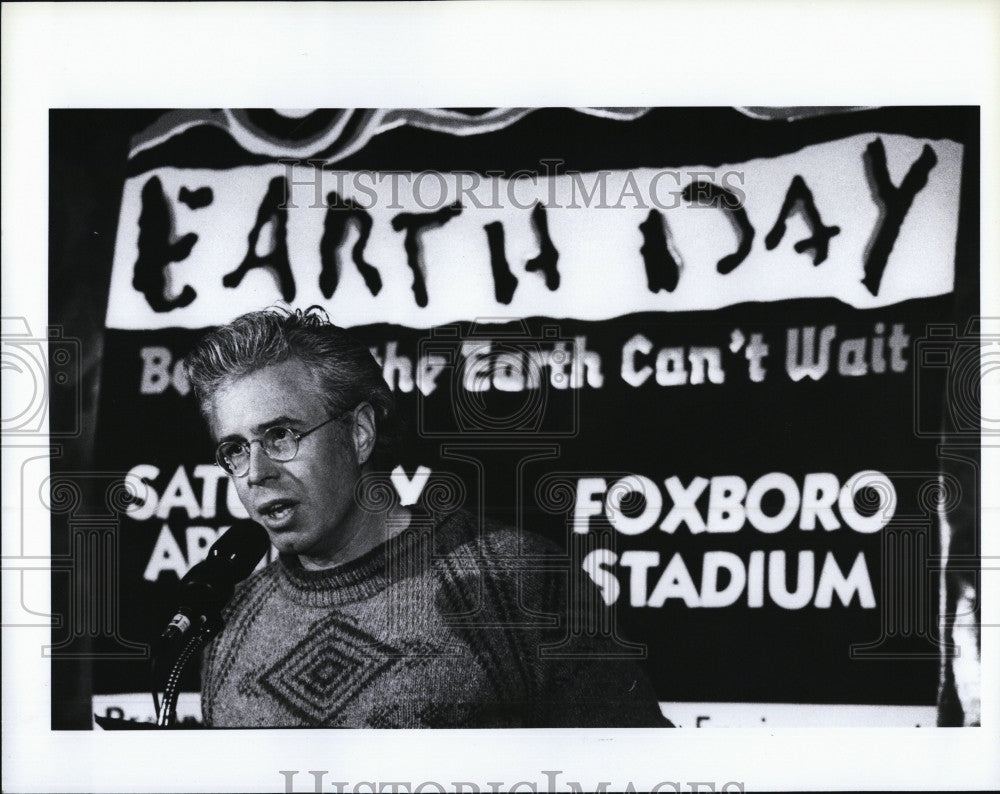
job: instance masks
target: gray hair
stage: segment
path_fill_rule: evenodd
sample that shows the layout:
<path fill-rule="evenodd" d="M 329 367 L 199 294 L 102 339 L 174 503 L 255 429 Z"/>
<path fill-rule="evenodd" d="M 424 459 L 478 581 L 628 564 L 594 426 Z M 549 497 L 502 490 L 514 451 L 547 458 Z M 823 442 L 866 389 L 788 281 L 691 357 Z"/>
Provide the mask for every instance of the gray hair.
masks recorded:
<path fill-rule="evenodd" d="M 392 395 L 382 375 L 381 369 L 366 347 L 330 321 L 322 307 L 314 306 L 304 311 L 275 307 L 242 315 L 230 323 L 206 334 L 186 358 L 188 376 L 204 416 L 208 419 L 211 401 L 218 388 L 226 381 L 244 376 L 270 365 L 296 358 L 307 365 L 316 383 L 317 390 L 331 414 L 352 408 L 362 402 L 368 402 L 374 410 L 376 437 L 372 460 L 376 467 L 387 467 L 392 464 L 398 441 L 397 415 Z"/>

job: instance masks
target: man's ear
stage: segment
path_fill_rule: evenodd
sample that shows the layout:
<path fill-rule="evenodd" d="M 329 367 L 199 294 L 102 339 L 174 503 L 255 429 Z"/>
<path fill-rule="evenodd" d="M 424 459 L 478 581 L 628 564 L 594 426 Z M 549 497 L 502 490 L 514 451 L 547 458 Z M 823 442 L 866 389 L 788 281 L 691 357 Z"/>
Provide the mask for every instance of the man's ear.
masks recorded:
<path fill-rule="evenodd" d="M 353 410 L 353 420 L 351 432 L 357 459 L 359 466 L 364 466 L 370 458 L 374 449 L 377 434 L 373 407 L 367 402 L 362 402 Z"/>

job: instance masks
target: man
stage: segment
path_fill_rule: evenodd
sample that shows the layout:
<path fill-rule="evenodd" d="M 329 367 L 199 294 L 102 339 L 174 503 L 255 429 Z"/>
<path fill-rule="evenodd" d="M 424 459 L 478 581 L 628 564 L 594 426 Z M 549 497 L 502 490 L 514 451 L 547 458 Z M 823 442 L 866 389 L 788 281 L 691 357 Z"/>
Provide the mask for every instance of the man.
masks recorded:
<path fill-rule="evenodd" d="M 226 470 L 251 517 L 263 525 L 281 557 L 243 583 L 224 613 L 225 627 L 207 651 L 203 673 L 203 715 L 208 726 L 473 727 L 618 726 L 665 724 L 646 681 L 610 647 L 569 629 L 567 573 L 547 541 L 500 526 L 481 526 L 464 510 L 439 517 L 385 498 L 376 473 L 389 470 L 397 426 L 392 396 L 368 350 L 329 322 L 321 311 L 289 312 L 274 309 L 245 315 L 206 336 L 188 358 L 189 376 L 217 446 L 217 463 Z"/>

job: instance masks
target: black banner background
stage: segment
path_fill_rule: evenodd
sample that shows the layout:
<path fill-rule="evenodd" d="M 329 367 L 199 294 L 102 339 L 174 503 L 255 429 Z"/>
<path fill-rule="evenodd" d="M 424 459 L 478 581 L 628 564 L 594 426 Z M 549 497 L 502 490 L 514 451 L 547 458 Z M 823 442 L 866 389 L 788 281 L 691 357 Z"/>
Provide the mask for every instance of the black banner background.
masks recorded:
<path fill-rule="evenodd" d="M 749 609 L 743 600 L 721 609 L 689 609 L 671 599 L 663 608 L 630 608 L 624 573 L 618 608 L 625 633 L 649 645 L 648 670 L 662 700 L 772 701 L 818 703 L 933 704 L 938 684 L 937 573 L 931 559 L 938 544 L 933 507 L 920 492 L 940 471 L 936 438 L 914 432 L 941 417 L 947 371 L 914 367 L 917 340 L 925 336 L 928 324 L 953 324 L 961 330 L 978 305 L 977 198 L 970 174 L 978 173 L 977 112 L 966 108 L 892 108 L 783 123 L 751 119 L 729 108 L 657 109 L 634 122 L 616 123 L 557 109 L 539 112 L 502 131 L 441 142 L 435 134 L 408 128 L 384 133 L 338 168 L 515 170 L 557 155 L 572 169 L 711 164 L 773 155 L 864 131 L 951 138 L 966 145 L 954 294 L 861 312 L 832 299 L 741 305 L 711 312 L 642 314 L 595 323 L 536 317 L 526 323 L 531 338 L 543 324 L 556 325 L 561 338 L 584 336 L 603 361 L 602 388 L 545 392 L 544 411 L 557 432 L 527 437 L 524 446 L 558 445 L 558 458 L 525 467 L 520 500 L 509 460 L 486 450 L 485 491 L 471 466 L 440 459 L 441 444 L 476 444 L 475 432 L 434 438 L 421 431 L 421 420 L 447 427 L 455 409 L 446 375 L 432 395 L 395 394 L 408 423 L 403 466 L 411 476 L 418 465 L 457 475 L 473 508 L 567 543 L 569 518 L 538 506 L 535 487 L 551 471 L 587 476 L 642 474 L 656 481 L 737 474 L 749 483 L 769 471 L 788 472 L 799 484 L 808 472 L 833 472 L 841 483 L 861 469 L 886 472 L 896 487 L 900 506 L 892 523 L 879 534 L 789 528 L 771 536 L 748 527 L 729 535 L 649 532 L 633 537 L 613 534 L 614 548 L 681 552 L 697 583 L 700 554 L 710 550 L 799 550 L 832 551 L 845 573 L 858 552 L 866 554 L 878 608 L 843 607 L 836 598 L 831 609 Z M 211 463 L 211 446 L 192 399 L 169 387 L 161 394 L 140 394 L 143 347 L 163 346 L 177 359 L 190 348 L 200 331 L 104 331 L 103 317 L 120 192 L 124 177 L 160 165 L 229 167 L 252 162 L 215 129 L 193 130 L 152 155 L 125 162 L 126 141 L 157 112 L 56 111 L 51 114 L 52 241 L 49 276 L 74 288 L 50 291 L 50 317 L 84 341 L 85 434 L 52 467 L 72 476 L 83 468 L 120 476 L 141 462 L 160 468 L 159 490 L 178 466 Z M 146 663 L 130 649 L 117 659 L 111 655 L 147 641 L 168 606 L 170 575 L 152 584 L 141 578 L 163 521 L 137 522 L 118 514 L 117 636 L 72 638 L 90 659 L 54 659 L 53 727 L 83 727 L 90 692 L 143 691 Z M 832 370 L 818 381 L 791 382 L 784 371 L 786 330 L 835 323 L 838 339 L 872 335 L 875 323 L 902 324 L 910 338 L 907 371 L 844 377 Z M 622 344 L 640 331 L 657 346 L 713 345 L 723 349 L 726 383 L 677 386 L 627 385 L 620 376 Z M 765 381 L 750 383 L 742 355 L 725 351 L 734 328 L 763 335 L 770 347 Z M 376 324 L 354 330 L 372 345 L 392 339 L 410 356 L 430 332 Z M 927 609 L 919 626 L 893 631 L 886 610 L 893 597 L 919 600 Z M 914 581 L 882 574 L 904 536 L 924 551 L 909 560 Z M 213 519 L 192 520 L 177 510 L 166 519 L 183 549 L 186 525 L 226 526 L 222 499 Z M 75 526 L 73 515 L 53 516 L 53 551 L 66 546 Z M 529 392 L 490 395 L 501 416 L 533 398 Z M 486 339 L 524 332 L 521 325 L 476 328 Z M 52 578 L 55 604 L 74 597 L 60 577 Z M 54 387 L 53 422 L 69 404 L 67 396 Z M 561 433 L 567 413 L 577 422 L 577 435 Z M 852 658 L 851 646 L 870 645 L 868 658 Z M 53 630 L 57 643 L 66 641 L 64 627 Z"/>

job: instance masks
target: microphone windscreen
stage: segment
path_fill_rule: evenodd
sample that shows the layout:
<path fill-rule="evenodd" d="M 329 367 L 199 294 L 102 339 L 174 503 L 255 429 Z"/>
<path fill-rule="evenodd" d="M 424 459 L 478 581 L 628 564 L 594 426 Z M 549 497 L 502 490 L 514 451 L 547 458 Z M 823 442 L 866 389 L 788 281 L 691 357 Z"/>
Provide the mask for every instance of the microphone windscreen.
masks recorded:
<path fill-rule="evenodd" d="M 266 531 L 260 524 L 248 519 L 238 521 L 214 543 L 209 552 L 207 559 L 212 561 L 210 565 L 221 564 L 226 565 L 234 583 L 248 577 L 270 548 L 270 541 Z"/>

